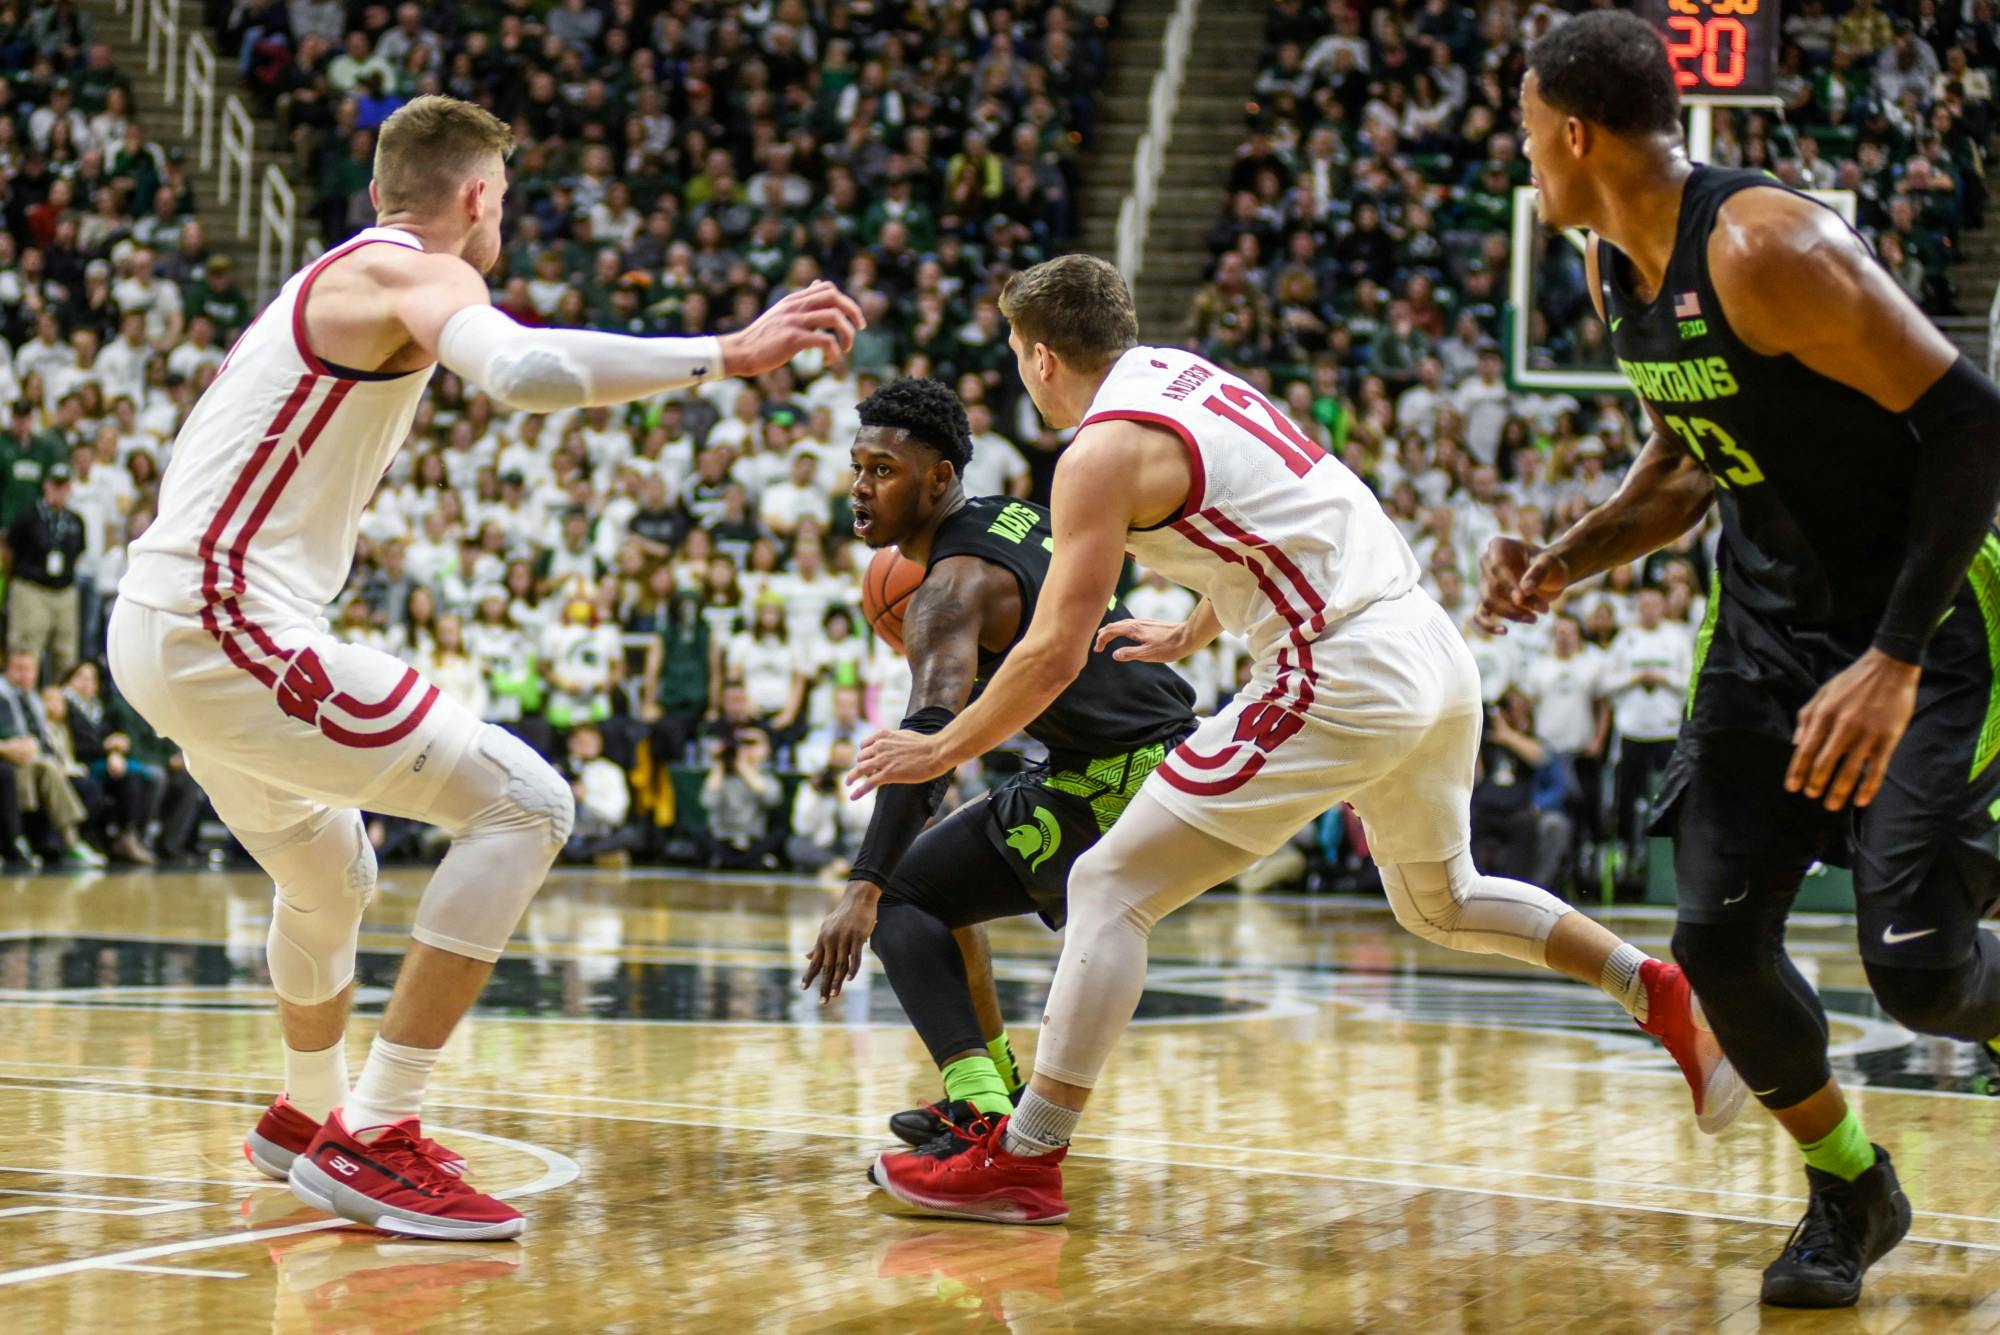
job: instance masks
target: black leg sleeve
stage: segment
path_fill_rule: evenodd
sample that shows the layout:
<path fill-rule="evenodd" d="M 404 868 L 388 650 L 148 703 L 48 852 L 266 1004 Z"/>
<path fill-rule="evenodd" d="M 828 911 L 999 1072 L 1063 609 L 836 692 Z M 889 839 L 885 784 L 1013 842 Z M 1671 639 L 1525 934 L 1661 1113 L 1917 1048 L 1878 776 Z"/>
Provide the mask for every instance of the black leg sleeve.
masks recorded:
<path fill-rule="evenodd" d="M 1892 1018 L 1914 1032 L 1981 1042 L 2000 1037 L 2000 940 L 1988 931 L 1977 930 L 1972 958 L 1953 968 L 1898 967 L 1865 960 L 1866 974 L 1877 998 Z"/>
<path fill-rule="evenodd" d="M 1035 906 L 1008 863 L 985 835 L 986 802 L 966 805 L 921 835 L 900 860 L 880 900 L 872 945 L 901 1004 L 938 1066 L 960 1053 L 983 1050 L 985 1041 L 971 997 L 962 955 L 952 933 L 956 927 L 1035 912 Z"/>
<path fill-rule="evenodd" d="M 1818 997 L 1785 952 L 1783 916 L 1759 920 L 1712 923 L 1680 922 L 1671 944 L 1723 1050 L 1755 1096 L 1769 1108 L 1782 1109 L 1801 1102 L 1829 1080 L 1827 1019 Z"/>

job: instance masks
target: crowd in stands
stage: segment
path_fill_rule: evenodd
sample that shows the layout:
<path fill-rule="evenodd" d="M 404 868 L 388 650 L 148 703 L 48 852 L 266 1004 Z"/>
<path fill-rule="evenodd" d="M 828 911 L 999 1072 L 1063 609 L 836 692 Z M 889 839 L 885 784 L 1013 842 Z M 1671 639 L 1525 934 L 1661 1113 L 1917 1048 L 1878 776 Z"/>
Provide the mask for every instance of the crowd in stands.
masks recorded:
<path fill-rule="evenodd" d="M 1460 618 L 1480 664 L 1492 712 L 1475 812 L 1483 866 L 1552 884 L 1612 867 L 1636 868 L 1643 799 L 1671 749 L 1706 603 L 1715 521 L 1663 554 L 1576 592 L 1553 621 L 1494 639 L 1471 624 L 1477 556 L 1496 533 L 1543 541 L 1609 494 L 1643 437 L 1631 397 L 1519 392 L 1502 372 L 1513 192 L 1528 182 L 1516 104 L 1528 45 L 1578 7 L 1552 4 L 1271 0 L 1247 134 L 1231 165 L 1219 217 L 1207 239 L 1212 263 L 1181 332 L 1207 356 L 1257 379 L 1373 485 L 1426 566 L 1428 587 Z M 1965 231 L 1983 225 L 1992 97 L 2000 69 L 2000 17 L 1988 3 L 1787 0 L 1779 88 L 1782 109 L 1716 110 L 1712 163 L 1765 169 L 1794 187 L 1853 191 L 1856 224 L 1906 291 L 1930 314 L 1956 313 L 1953 273 Z M 1574 251 L 1559 242 L 1539 249 L 1531 309 L 1522 313 L 1528 364 L 1538 370 L 1613 369 L 1608 340 Z"/>
<path fill-rule="evenodd" d="M 1071 244 L 1079 153 L 1088 145 L 1115 16 L 1098 0 L 873 4 L 865 0 L 566 0 L 550 5 L 211 0 L 207 20 L 286 146 L 326 245 L 373 221 L 366 194 L 374 127 L 412 95 L 439 90 L 486 103 L 518 136 L 495 301 L 517 320 L 664 334 L 734 330 L 786 292 L 825 275 L 856 296 L 870 320 L 850 360 L 830 367 L 810 355 L 752 382 L 725 380 L 623 409 L 514 414 L 442 372 L 367 513 L 350 587 L 327 615 L 346 636 L 401 654 L 483 717 L 517 732 L 571 776 L 580 815 L 566 858 L 841 873 L 869 815 L 838 781 L 862 736 L 902 718 L 909 670 L 858 617 L 864 550 L 849 535 L 847 446 L 858 401 L 894 375 L 938 376 L 959 390 L 975 434 L 967 490 L 1045 499 L 1060 445 L 1019 390 L 994 296 L 1004 274 Z M 1566 14 L 1542 2 L 1272 0 L 1251 125 L 1210 240 L 1215 265 L 1177 337 L 1255 380 L 1378 489 L 1447 608 L 1468 617 L 1477 552 L 1496 533 L 1542 539 L 1609 494 L 1639 438 L 1630 400 L 1517 392 L 1499 357 L 1512 188 L 1526 181 L 1514 111 L 1525 43 Z M 192 218 L 196 188 L 177 149 L 145 140 L 126 79 L 72 0 L 0 6 L 0 406 L 0 527 L 8 546 L 8 656 L 0 707 L 0 855 L 13 865 L 227 855 L 177 752 L 125 706 L 96 665 L 127 542 L 146 528 L 174 433 L 256 305 Z M 1710 574 L 1712 532 L 1578 593 L 1548 625 L 1495 640 L 1467 626 L 1493 705 L 1476 814 L 1486 864 L 1553 884 L 1596 875 L 1598 851 L 1643 848 L 1637 813 L 1677 726 Z M 1903 17 L 1861 0 L 1842 13 L 1802 0 L 1786 9 L 1785 112 L 1721 116 L 1714 154 L 1807 185 L 1853 188 L 1885 262 L 1930 310 L 1949 309 L 1959 237 L 1983 219 L 1983 155 L 2000 28 L 1982 0 L 1963 21 L 1922 0 Z M 1607 342 L 1577 275 L 1551 263 L 1528 329 L 1538 365 L 1602 365 Z M 1361 832 L 1337 812 L 1300 840 L 1317 885 L 1358 869 Z M 1247 671 L 1242 646 L 1225 640 L 1183 664 L 1205 711 L 1228 699 Z M 379 817 L 369 827 L 383 857 L 434 855 L 440 833 Z M 1138 570 L 1126 598 L 1140 617 L 1181 617 L 1193 599 Z M 1003 753 L 958 775 L 961 800 L 1023 757 Z"/>

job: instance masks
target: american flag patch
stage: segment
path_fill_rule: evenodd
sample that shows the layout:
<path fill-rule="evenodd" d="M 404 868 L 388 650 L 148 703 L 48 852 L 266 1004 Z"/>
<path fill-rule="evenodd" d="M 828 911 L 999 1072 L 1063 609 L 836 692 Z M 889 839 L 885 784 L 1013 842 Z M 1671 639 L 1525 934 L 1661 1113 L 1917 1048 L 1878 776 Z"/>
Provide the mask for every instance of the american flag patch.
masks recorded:
<path fill-rule="evenodd" d="M 1677 295 L 1674 306 L 1675 319 L 1688 319 L 1699 318 L 1700 312 L 1698 297 L 1695 292 L 1691 291 Z"/>

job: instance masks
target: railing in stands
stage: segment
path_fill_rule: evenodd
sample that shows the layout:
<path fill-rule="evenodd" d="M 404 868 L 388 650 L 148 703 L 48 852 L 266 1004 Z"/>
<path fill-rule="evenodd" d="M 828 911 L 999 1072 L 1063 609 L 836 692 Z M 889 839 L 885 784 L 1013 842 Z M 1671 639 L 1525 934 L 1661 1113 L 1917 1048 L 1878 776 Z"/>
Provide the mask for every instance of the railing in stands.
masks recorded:
<path fill-rule="evenodd" d="M 1996 285 L 1994 296 L 1989 308 L 1987 324 L 1988 333 L 1987 366 L 1989 377 L 2000 381 L 2000 285 Z"/>
<path fill-rule="evenodd" d="M 260 193 L 256 291 L 259 302 L 268 301 L 275 288 L 293 269 L 295 238 L 296 200 L 294 191 L 277 166 L 273 165 L 265 168 Z"/>
<path fill-rule="evenodd" d="M 159 49 L 163 47 L 166 55 L 164 73 L 164 99 L 170 105 L 175 101 L 182 62 L 179 39 L 179 0 L 147 0 L 149 24 L 145 39 L 148 69 L 160 67 Z"/>
<path fill-rule="evenodd" d="M 254 126 L 241 100 L 233 94 L 223 103 L 218 199 L 221 204 L 237 203 L 237 232 L 240 237 L 250 230 L 252 154 L 254 139 Z"/>
<path fill-rule="evenodd" d="M 214 81 L 215 61 L 212 49 L 204 35 L 198 32 L 188 38 L 185 54 L 186 62 L 181 128 L 184 138 L 196 139 L 198 146 L 198 165 L 201 170 L 209 169 L 213 156 L 214 122 Z M 199 126 L 198 139 L 196 135 L 197 119 Z"/>
<path fill-rule="evenodd" d="M 297 211 L 294 189 L 275 165 L 266 168 L 253 200 L 255 124 L 243 101 L 233 93 L 222 99 L 219 151 L 216 142 L 216 54 L 208 38 L 199 30 L 182 42 L 180 34 L 182 0 L 113 0 L 117 14 L 130 9 L 133 42 L 144 41 L 148 70 L 163 70 L 163 98 L 168 105 L 181 104 L 181 133 L 197 140 L 199 169 L 217 168 L 217 201 L 235 205 L 237 239 L 251 236 L 254 202 L 258 256 L 257 297 L 266 301 L 275 283 L 289 272 L 295 255 Z"/>
<path fill-rule="evenodd" d="M 1147 129 L 1140 136 L 1134 152 L 1132 190 L 1121 204 L 1116 230 L 1116 264 L 1129 283 L 1135 283 L 1142 268 L 1149 226 L 1167 150 L 1200 0 L 1178 0 L 1164 33 L 1162 63 L 1153 80 L 1149 96 Z"/>

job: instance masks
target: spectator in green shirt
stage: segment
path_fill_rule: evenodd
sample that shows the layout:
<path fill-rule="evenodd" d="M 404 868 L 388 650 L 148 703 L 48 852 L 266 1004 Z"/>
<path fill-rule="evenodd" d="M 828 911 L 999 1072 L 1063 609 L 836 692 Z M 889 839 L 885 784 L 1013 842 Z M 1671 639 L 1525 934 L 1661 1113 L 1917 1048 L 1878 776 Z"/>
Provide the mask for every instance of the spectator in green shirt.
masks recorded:
<path fill-rule="evenodd" d="M 41 498 L 41 485 L 45 472 L 57 462 L 67 462 L 68 444 L 59 426 L 39 433 L 33 430 L 35 412 L 31 404 L 21 400 L 13 406 L 9 428 L 0 439 L 0 530 L 4 530 L 19 513 L 35 504 Z M 75 395 L 65 395 L 63 402 L 72 416 L 81 409 Z"/>

